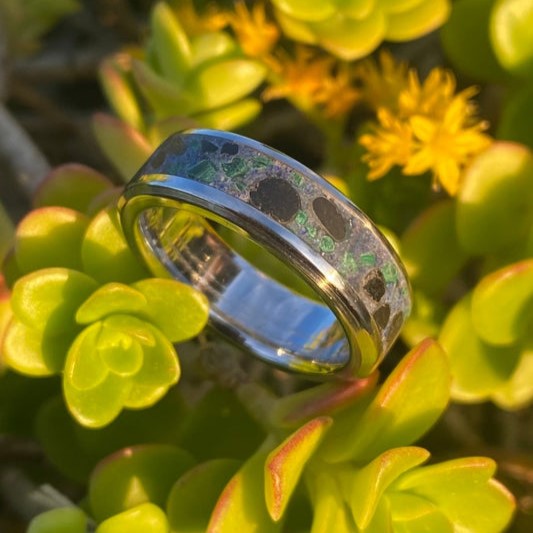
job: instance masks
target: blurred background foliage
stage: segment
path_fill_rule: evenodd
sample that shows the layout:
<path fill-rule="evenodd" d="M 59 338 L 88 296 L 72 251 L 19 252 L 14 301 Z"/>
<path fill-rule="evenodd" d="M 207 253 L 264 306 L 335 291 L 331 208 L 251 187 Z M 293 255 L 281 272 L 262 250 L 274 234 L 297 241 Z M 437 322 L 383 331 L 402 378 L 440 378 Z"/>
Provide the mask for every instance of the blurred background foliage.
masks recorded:
<path fill-rule="evenodd" d="M 0 390 L 0 530 L 19 532 L 32 517 L 31 532 L 210 531 L 437 531 L 532 531 L 533 523 L 533 173 L 531 114 L 533 107 L 533 4 L 528 0 L 337 0 L 252 2 L 171 0 L 165 3 L 146 0 L 0 0 L 0 252 L 4 258 L 0 308 L 2 346 Z M 170 132 L 195 126 L 234 130 L 276 147 L 324 174 L 377 222 L 403 258 L 413 285 L 415 309 L 378 376 L 316 386 L 257 364 L 207 330 L 188 343 L 204 327 L 207 309 L 202 297 L 177 283 L 154 280 L 126 247 L 113 205 L 122 185 Z M 228 236 L 253 261 L 266 262 L 260 250 Z M 273 262 L 268 272 L 285 281 L 285 273 Z"/>

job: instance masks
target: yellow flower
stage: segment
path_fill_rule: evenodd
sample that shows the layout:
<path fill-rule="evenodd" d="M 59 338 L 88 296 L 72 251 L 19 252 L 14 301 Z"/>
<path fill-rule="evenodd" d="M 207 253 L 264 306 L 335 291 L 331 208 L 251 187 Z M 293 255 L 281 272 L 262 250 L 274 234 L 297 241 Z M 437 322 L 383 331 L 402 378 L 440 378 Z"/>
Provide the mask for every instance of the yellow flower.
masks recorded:
<path fill-rule="evenodd" d="M 472 157 L 489 146 L 490 138 L 481 132 L 488 126 L 483 122 L 468 126 L 464 123 L 469 119 L 468 102 L 459 94 L 452 101 L 446 109 L 443 117 L 439 120 L 433 120 L 421 115 L 414 115 L 409 120 L 412 131 L 419 147 L 409 159 L 402 172 L 407 175 L 419 175 L 429 170 L 433 170 L 434 182 L 434 188 L 441 184 L 452 197 L 460 190 L 461 171 L 470 161 Z"/>
<path fill-rule="evenodd" d="M 408 68 L 406 63 L 402 62 L 396 62 L 391 53 L 387 50 L 382 50 L 379 55 L 378 61 L 370 57 L 360 62 L 356 67 L 356 76 L 360 79 L 362 99 L 369 107 L 375 110 L 381 107 L 386 107 L 390 109 L 395 109 L 398 104 L 399 93 L 408 85 Z"/>
<path fill-rule="evenodd" d="M 340 64 L 330 56 L 322 55 L 305 46 L 296 45 L 294 58 L 284 53 L 279 53 L 271 66 L 277 77 L 277 81 L 263 92 L 263 99 L 268 100 L 287 97 L 294 100 L 304 109 L 316 108 L 329 118 L 335 118 L 346 114 L 360 98 L 360 94 L 354 83 L 353 73 L 347 63 Z"/>
<path fill-rule="evenodd" d="M 379 126 L 374 126 L 374 133 L 362 135 L 359 139 L 359 143 L 367 149 L 367 153 L 362 158 L 368 165 L 370 170 L 367 179 L 374 180 L 383 176 L 395 165 L 402 166 L 406 165 L 413 153 L 413 139 L 412 130 L 407 123 L 398 119 L 386 108 L 380 108 L 378 111 L 378 116 Z"/>
<path fill-rule="evenodd" d="M 373 131 L 362 136 L 359 141 L 368 151 L 362 158 L 369 166 L 369 179 L 373 180 L 382 177 L 395 165 L 402 167 L 402 172 L 406 175 L 419 175 L 429 171 L 433 173 L 435 189 L 440 185 L 451 195 L 456 195 L 460 188 L 462 171 L 469 164 L 473 157 L 488 147 L 491 141 L 490 137 L 482 132 L 487 129 L 487 123 L 476 118 L 475 113 L 476 109 L 470 98 L 477 92 L 472 86 L 455 95 L 456 85 L 455 79 L 451 73 L 441 68 L 434 68 L 424 82 L 420 83 L 418 76 L 414 70 L 409 71 L 405 86 L 397 95 L 397 101 L 378 108 L 377 116 L 378 124 L 374 126 Z"/>
<path fill-rule="evenodd" d="M 215 3 L 210 3 L 199 13 L 196 11 L 193 0 L 180 0 L 176 5 L 175 9 L 178 15 L 179 21 L 189 36 L 200 35 L 206 33 L 217 31 L 227 26 L 228 22 L 228 16 L 225 12 L 221 11 Z"/>
<path fill-rule="evenodd" d="M 235 12 L 228 15 L 229 21 L 244 52 L 251 57 L 262 57 L 268 55 L 276 43 L 279 37 L 279 31 L 278 27 L 267 19 L 264 2 L 254 3 L 250 11 L 247 7 L 244 1 L 240 0 L 234 6 Z"/>

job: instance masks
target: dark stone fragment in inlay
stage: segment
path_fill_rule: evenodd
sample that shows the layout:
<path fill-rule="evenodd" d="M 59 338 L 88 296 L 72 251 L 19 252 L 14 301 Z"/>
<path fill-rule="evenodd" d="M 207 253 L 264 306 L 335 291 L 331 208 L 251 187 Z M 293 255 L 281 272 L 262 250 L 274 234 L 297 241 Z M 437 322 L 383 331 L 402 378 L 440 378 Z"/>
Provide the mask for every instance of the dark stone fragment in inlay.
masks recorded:
<path fill-rule="evenodd" d="M 390 330 L 388 336 L 392 339 L 396 338 L 400 331 L 402 327 L 404 318 L 402 312 L 400 311 L 395 314 L 391 320 L 390 325 Z"/>
<path fill-rule="evenodd" d="M 239 149 L 238 145 L 235 143 L 231 142 L 227 142 L 222 145 L 221 152 L 223 154 L 231 155 L 235 155 L 238 153 Z"/>
<path fill-rule="evenodd" d="M 365 290 L 375 301 L 379 302 L 384 295 L 386 290 L 386 287 L 384 277 L 382 273 L 379 269 L 375 268 L 369 272 L 366 276 L 364 280 L 363 286 Z"/>
<path fill-rule="evenodd" d="M 203 140 L 201 144 L 202 151 L 208 153 L 212 153 L 218 151 L 218 146 L 215 144 L 209 141 Z"/>
<path fill-rule="evenodd" d="M 301 206 L 300 196 L 293 186 L 283 179 L 272 177 L 264 179 L 260 182 L 255 190 L 250 192 L 250 197 L 251 203 L 263 212 L 270 215 L 279 221 L 283 222 L 287 222 L 293 218 L 299 210 Z"/>
<path fill-rule="evenodd" d="M 346 235 L 346 224 L 344 219 L 335 206 L 331 201 L 324 197 L 318 197 L 313 202 L 313 210 L 322 224 L 328 232 L 336 241 L 340 241 L 344 239 Z"/>
<path fill-rule="evenodd" d="M 390 307 L 388 304 L 384 304 L 377 309 L 373 314 L 374 319 L 376 323 L 382 330 L 386 327 L 390 317 Z"/>

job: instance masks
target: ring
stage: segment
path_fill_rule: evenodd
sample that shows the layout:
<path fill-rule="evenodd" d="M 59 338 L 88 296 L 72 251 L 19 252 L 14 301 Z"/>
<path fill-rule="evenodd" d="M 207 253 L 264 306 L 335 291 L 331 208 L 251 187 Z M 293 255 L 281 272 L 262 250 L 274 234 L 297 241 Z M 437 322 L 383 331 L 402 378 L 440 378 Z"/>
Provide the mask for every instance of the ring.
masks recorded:
<path fill-rule="evenodd" d="M 309 375 L 342 374 L 365 376 L 372 372 L 396 339 L 411 308 L 410 286 L 403 265 L 389 243 L 367 216 L 323 178 L 291 158 L 263 144 L 233 133 L 199 129 L 173 134 L 157 149 L 126 187 L 119 201 L 120 219 L 127 241 L 141 256 L 154 274 L 187 282 L 205 294 L 210 302 L 210 325 L 263 360 L 280 368 Z M 299 294 L 267 275 L 237 252 L 220 236 L 229 229 L 258 244 L 265 253 L 269 252 L 302 278 L 316 297 L 312 298 Z"/>

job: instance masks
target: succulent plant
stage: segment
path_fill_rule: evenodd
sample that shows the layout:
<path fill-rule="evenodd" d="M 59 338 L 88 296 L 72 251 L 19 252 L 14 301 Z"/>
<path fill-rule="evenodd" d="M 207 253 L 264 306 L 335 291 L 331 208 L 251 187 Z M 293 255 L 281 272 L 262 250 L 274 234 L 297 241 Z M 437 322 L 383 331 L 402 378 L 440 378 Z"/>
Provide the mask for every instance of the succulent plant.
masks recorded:
<path fill-rule="evenodd" d="M 99 524 L 96 531 L 132 531 L 136 524 L 151 524 L 151 531 L 314 531 L 362 532 L 367 531 L 452 531 L 459 528 L 482 533 L 502 531 L 512 516 L 514 505 L 512 496 L 492 477 L 496 466 L 492 460 L 480 457 L 457 459 L 424 466 L 430 455 L 427 450 L 409 445 L 431 427 L 448 404 L 450 375 L 446 356 L 436 342 L 424 341 L 407 355 L 380 387 L 375 375 L 360 381 L 323 384 L 279 399 L 255 384 L 243 384 L 237 392 L 241 400 L 264 423 L 263 442 L 251 455 L 239 459 L 215 458 L 194 459 L 195 450 L 176 445 L 148 445 L 129 447 L 102 460 L 90 476 L 87 514 Z M 240 428 L 235 426 L 235 438 Z"/>
<path fill-rule="evenodd" d="M 189 37 L 183 28 L 176 13 L 166 3 L 160 2 L 152 9 L 149 39 L 144 50 L 137 54 L 122 52 L 105 60 L 100 71 L 102 85 L 110 103 L 120 120 L 104 115 L 96 115 L 93 128 L 101 148 L 127 180 L 155 147 L 171 133 L 192 125 L 231 130 L 249 121 L 257 115 L 261 108 L 259 101 L 250 95 L 265 78 L 266 68 L 262 62 L 245 56 L 235 39 L 226 31 L 222 30 L 203 33 Z M 125 156 L 126 151 L 135 157 Z"/>
<path fill-rule="evenodd" d="M 34 376 L 46 376 L 62 373 L 64 394 L 71 413 L 84 425 L 94 427 L 107 424 L 117 416 L 124 407 L 137 409 L 154 404 L 179 379 L 179 363 L 173 343 L 195 336 L 203 327 L 207 319 L 207 302 L 204 296 L 184 284 L 171 280 L 151 279 L 145 268 L 129 249 L 122 234 L 115 206 L 111 205 L 99 211 L 91 218 L 71 207 L 90 209 L 95 203 L 86 194 L 100 195 L 110 190 L 110 183 L 92 170 L 79 166 L 69 166 L 54 170 L 36 194 L 36 204 L 42 206 L 30 212 L 17 226 L 12 254 L 9 259 L 11 292 L 9 310 L 4 313 L 6 324 L 2 342 L 4 364 L 21 373 Z M 69 187 L 77 192 L 70 196 Z"/>
<path fill-rule="evenodd" d="M 421 36 L 439 27 L 446 20 L 451 6 L 447 0 L 422 0 L 392 1 L 388 0 L 366 1 L 357 0 L 348 2 L 333 0 L 317 0 L 311 4 L 297 0 L 271 0 L 276 8 L 276 15 L 281 26 L 287 36 L 296 41 L 317 45 L 345 60 L 354 60 L 368 55 L 378 47 L 383 40 L 396 41 L 408 41 Z"/>

